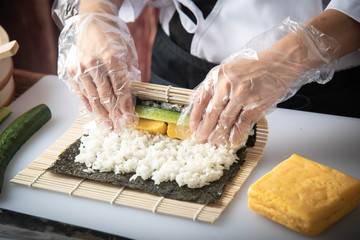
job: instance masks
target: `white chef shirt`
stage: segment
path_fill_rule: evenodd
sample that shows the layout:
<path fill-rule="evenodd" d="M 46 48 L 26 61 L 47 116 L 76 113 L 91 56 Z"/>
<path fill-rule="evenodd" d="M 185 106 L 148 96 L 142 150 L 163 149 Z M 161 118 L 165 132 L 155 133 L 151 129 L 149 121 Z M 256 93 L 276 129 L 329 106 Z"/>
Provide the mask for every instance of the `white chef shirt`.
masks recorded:
<path fill-rule="evenodd" d="M 194 34 L 191 44 L 190 50 L 190 54 L 214 63 L 218 63 L 233 53 L 237 51 L 255 36 L 273 27 L 280 25 L 283 20 L 289 16 L 294 20 L 303 23 L 314 17 L 324 11 L 324 9 L 335 9 L 344 13 L 356 20 L 360 22 L 360 0 L 333 0 L 327 5 L 328 1 L 316 0 L 289 0 L 285 1 L 279 0 L 252 0 L 248 1 L 232 0 L 218 0 L 215 5 L 210 14 L 204 19 L 201 12 L 191 0 L 160 0 L 149 3 L 145 0 L 125 0 L 118 15 L 127 22 L 135 20 L 140 14 L 143 8 L 146 4 L 160 8 L 159 20 L 165 32 L 169 35 L 169 23 L 175 11 L 179 13 L 181 23 L 188 32 Z M 338 62 L 337 70 L 340 70 L 353 67 L 360 65 L 360 51 L 355 51 L 343 57 Z M 196 16 L 196 23 L 192 22 L 181 10 L 180 4 L 188 8 Z"/>

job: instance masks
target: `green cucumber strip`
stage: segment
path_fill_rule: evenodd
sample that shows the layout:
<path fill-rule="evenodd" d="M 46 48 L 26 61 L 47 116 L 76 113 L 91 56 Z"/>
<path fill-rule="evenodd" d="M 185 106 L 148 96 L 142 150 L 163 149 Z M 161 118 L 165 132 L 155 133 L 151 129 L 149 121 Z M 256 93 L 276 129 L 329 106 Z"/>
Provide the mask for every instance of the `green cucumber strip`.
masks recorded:
<path fill-rule="evenodd" d="M 176 124 L 180 116 L 180 113 L 178 112 L 173 111 L 154 107 L 138 105 L 135 105 L 135 110 L 139 117 L 141 118 L 166 122 Z"/>
<path fill-rule="evenodd" d="M 8 107 L 4 107 L 0 108 L 0 123 L 2 123 L 11 113 L 12 112 L 10 108 Z"/>
<path fill-rule="evenodd" d="M 5 172 L 8 164 L 15 154 L 30 137 L 43 126 L 46 122 L 50 120 L 51 116 L 51 112 L 49 108 L 44 104 L 40 104 L 20 116 L 16 119 L 1 133 L 0 138 L 0 193 Z"/>

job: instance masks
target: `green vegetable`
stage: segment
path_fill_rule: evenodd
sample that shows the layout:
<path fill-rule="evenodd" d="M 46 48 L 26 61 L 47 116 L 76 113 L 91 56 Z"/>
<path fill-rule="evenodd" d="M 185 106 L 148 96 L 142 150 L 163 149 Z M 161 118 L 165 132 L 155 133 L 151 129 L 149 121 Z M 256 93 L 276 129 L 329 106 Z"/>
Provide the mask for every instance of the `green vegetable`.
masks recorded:
<path fill-rule="evenodd" d="M 180 113 L 178 112 L 173 111 L 165 109 L 158 108 L 149 106 L 135 105 L 135 110 L 140 118 L 148 119 L 166 122 L 168 123 L 172 123 L 176 124 L 179 117 L 180 117 Z"/>
<path fill-rule="evenodd" d="M 2 123 L 11 113 L 11 109 L 8 107 L 3 107 L 1 108 L 0 109 L 0 123 Z"/>
<path fill-rule="evenodd" d="M 7 166 L 10 161 L 15 154 L 28 139 L 48 121 L 51 117 L 51 112 L 49 108 L 45 104 L 41 104 L 31 109 L 13 121 L 3 132 L 0 136 L 0 194 L 5 171 Z"/>

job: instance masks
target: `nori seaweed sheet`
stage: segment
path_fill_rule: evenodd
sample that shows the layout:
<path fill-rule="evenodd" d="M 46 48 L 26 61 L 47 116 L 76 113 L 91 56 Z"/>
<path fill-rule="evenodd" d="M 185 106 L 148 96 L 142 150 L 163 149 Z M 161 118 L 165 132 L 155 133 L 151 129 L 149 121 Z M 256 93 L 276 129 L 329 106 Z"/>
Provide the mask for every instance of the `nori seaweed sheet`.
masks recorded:
<path fill-rule="evenodd" d="M 102 172 L 96 171 L 92 173 L 82 171 L 88 168 L 85 165 L 74 161 L 75 157 L 79 154 L 80 139 L 78 139 L 59 155 L 58 159 L 54 165 L 47 170 L 53 173 L 70 175 L 115 185 L 124 186 L 134 189 L 153 194 L 179 200 L 191 201 L 203 204 L 216 202 L 221 196 L 227 184 L 233 179 L 244 162 L 246 155 L 246 147 L 241 148 L 237 153 L 239 160 L 232 165 L 229 170 L 225 170 L 223 175 L 220 179 L 209 184 L 201 188 L 189 188 L 185 186 L 180 187 L 175 181 L 162 182 L 156 185 L 152 179 L 144 180 L 140 177 L 138 177 L 130 182 L 129 178 L 135 173 L 121 174 L 116 174 L 113 172 Z M 254 135 L 249 137 L 246 146 L 252 147 L 255 143 L 256 135 Z"/>

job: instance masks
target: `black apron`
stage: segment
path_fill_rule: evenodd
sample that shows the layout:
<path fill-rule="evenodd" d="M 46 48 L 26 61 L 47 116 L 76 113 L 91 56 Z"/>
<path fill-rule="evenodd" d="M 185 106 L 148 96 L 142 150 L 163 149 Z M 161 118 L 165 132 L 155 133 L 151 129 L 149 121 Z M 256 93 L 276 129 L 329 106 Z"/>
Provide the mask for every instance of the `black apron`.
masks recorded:
<path fill-rule="evenodd" d="M 315 82 L 304 85 L 297 93 L 295 96 L 284 102 L 279 104 L 278 107 L 314 112 L 328 114 L 351 117 L 360 118 L 360 109 L 358 105 L 360 101 L 360 67 L 356 67 L 350 69 L 336 72 L 331 80 L 326 84 L 319 84 Z"/>
<path fill-rule="evenodd" d="M 304 86 L 291 98 L 284 102 L 279 104 L 278 107 L 283 108 L 346 116 L 360 118 L 360 111 L 356 103 L 360 102 L 360 83 L 359 79 L 360 73 L 360 66 L 349 70 L 337 72 L 329 83 L 324 85 L 315 83 L 311 83 Z M 207 61 L 194 56 L 179 46 L 166 35 L 161 26 L 159 26 L 154 42 L 152 52 L 151 75 L 150 82 L 163 85 L 171 85 L 175 87 L 180 87 L 192 89 L 199 85 L 205 78 L 207 74 L 216 64 Z"/>
<path fill-rule="evenodd" d="M 171 85 L 175 87 L 181 87 L 191 89 L 195 88 L 198 85 L 204 80 L 207 74 L 216 64 L 204 60 L 192 55 L 179 46 L 170 39 L 163 30 L 161 26 L 158 26 L 158 30 L 154 42 L 152 52 L 151 73 L 150 82 L 152 83 L 164 85 Z"/>

